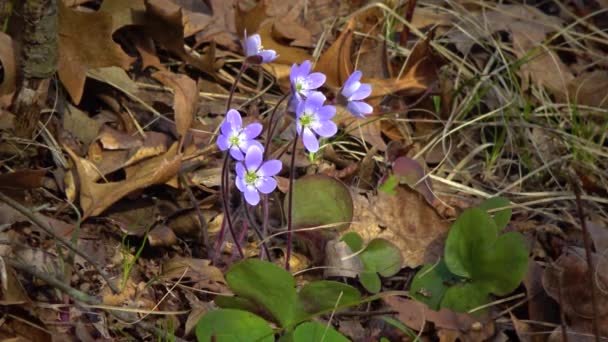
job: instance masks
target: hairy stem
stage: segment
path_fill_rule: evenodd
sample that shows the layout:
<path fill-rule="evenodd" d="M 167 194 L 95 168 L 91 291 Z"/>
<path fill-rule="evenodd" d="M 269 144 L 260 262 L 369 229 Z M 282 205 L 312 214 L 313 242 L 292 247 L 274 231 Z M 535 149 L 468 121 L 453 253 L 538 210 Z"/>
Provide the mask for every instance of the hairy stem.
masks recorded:
<path fill-rule="evenodd" d="M 293 142 L 291 158 L 290 165 L 289 186 L 288 199 L 288 211 L 287 220 L 288 218 L 287 227 L 288 231 L 287 238 L 287 242 L 285 260 L 285 268 L 288 272 L 290 269 L 290 261 L 292 245 L 293 231 L 292 227 L 293 205 L 293 184 L 295 176 L 295 160 L 296 148 L 298 139 L 298 135 L 296 132 L 296 136 Z"/>
<path fill-rule="evenodd" d="M 230 158 L 229 152 L 226 153 L 222 169 L 221 189 L 220 191 L 222 196 L 224 211 L 224 218 L 226 221 L 227 225 L 238 251 L 241 258 L 244 258 L 244 254 L 234 230 L 231 218 L 229 207 L 229 197 L 230 193 L 229 188 L 229 177 L 228 166 Z M 215 252 L 219 254 L 219 250 Z"/>
<path fill-rule="evenodd" d="M 276 125 L 273 125 L 273 124 L 275 120 L 274 118 L 277 111 L 282 102 L 286 100 L 289 97 L 290 93 L 283 95 L 279 100 L 275 106 L 269 118 L 267 130 L 267 134 L 264 149 L 264 159 L 268 158 L 267 157 L 269 146 L 273 136 Z"/>
<path fill-rule="evenodd" d="M 230 110 L 233 97 L 234 94 L 236 90 L 237 85 L 239 82 L 241 78 L 244 71 L 248 68 L 248 63 L 244 62 L 239 70 L 239 71 L 233 84 L 232 85 L 227 102 L 226 107 L 226 111 Z"/>

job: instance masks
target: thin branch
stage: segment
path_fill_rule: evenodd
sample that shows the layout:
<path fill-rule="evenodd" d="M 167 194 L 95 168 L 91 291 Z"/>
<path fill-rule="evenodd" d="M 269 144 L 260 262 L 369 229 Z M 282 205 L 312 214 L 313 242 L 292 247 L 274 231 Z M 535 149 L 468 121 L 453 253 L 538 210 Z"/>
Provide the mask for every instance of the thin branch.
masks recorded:
<path fill-rule="evenodd" d="M 6 203 L 18 211 L 56 240 L 60 242 L 62 245 L 72 252 L 81 257 L 93 266 L 104 279 L 114 294 L 120 292 L 117 286 L 110 280 L 110 276 L 92 259 L 92 257 L 81 251 L 70 242 L 62 237 L 56 234 L 51 227 L 32 212 L 32 211 L 13 199 L 0 192 L 0 200 Z"/>

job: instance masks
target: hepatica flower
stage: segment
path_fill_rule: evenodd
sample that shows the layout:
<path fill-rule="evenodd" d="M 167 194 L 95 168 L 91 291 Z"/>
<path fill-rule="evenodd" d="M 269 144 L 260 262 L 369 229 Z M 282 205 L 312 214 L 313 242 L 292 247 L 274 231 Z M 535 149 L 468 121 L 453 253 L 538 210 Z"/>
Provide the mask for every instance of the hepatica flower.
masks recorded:
<path fill-rule="evenodd" d="M 242 126 L 242 119 L 239 113 L 235 109 L 231 109 L 226 113 L 226 117 L 221 126 L 221 133 L 217 140 L 218 147 L 222 152 L 229 149 L 232 157 L 237 160 L 243 160 L 245 157 L 244 153 L 252 146 L 262 147 L 260 143 L 254 139 L 261 133 L 263 126 L 259 123 L 254 123 L 247 125 L 244 129 Z"/>
<path fill-rule="evenodd" d="M 259 34 L 255 34 L 248 37 L 245 31 L 244 46 L 243 46 L 246 58 L 251 63 L 259 64 L 264 63 L 269 63 L 275 60 L 278 56 L 275 50 L 267 50 L 263 48 Z"/>
<path fill-rule="evenodd" d="M 302 135 L 303 143 L 306 148 L 309 152 L 316 152 L 319 148 L 319 143 L 316 135 L 324 137 L 332 137 L 337 131 L 337 125 L 330 119 L 336 114 L 336 107 L 329 105 L 324 105 L 325 97 L 321 92 L 312 92 L 305 100 L 300 102 L 296 111 L 296 128 L 299 135 Z"/>
<path fill-rule="evenodd" d="M 307 97 L 316 89 L 322 86 L 326 80 L 326 76 L 322 73 L 318 72 L 310 73 L 311 69 L 311 62 L 307 60 L 300 65 L 294 64 L 291 69 L 290 74 L 290 79 L 294 96 L 298 101 L 298 102 Z"/>
<path fill-rule="evenodd" d="M 371 88 L 370 84 L 360 83 L 360 80 L 362 75 L 361 71 L 355 71 L 347 79 L 341 91 L 341 93 L 347 101 L 346 107 L 352 114 L 360 118 L 365 118 L 365 114 L 371 114 L 374 108 L 365 102 L 361 101 L 368 97 L 371 93 Z"/>
<path fill-rule="evenodd" d="M 281 161 L 277 160 L 269 160 L 263 163 L 263 148 L 254 145 L 247 150 L 244 161 L 236 163 L 236 185 L 239 190 L 244 193 L 245 201 L 251 205 L 256 205 L 260 202 L 260 197 L 259 193 L 267 194 L 272 192 L 276 187 L 278 182 L 272 177 L 279 173 L 282 167 Z"/>

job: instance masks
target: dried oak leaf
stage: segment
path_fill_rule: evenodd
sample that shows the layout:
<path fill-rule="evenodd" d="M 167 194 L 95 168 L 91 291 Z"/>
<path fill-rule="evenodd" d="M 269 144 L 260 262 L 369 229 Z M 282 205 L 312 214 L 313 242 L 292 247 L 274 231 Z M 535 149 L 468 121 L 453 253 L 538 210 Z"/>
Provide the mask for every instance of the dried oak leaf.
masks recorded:
<path fill-rule="evenodd" d="M 183 283 L 187 283 L 198 289 L 205 289 L 217 292 L 228 292 L 227 285 L 222 271 L 216 267 L 211 265 L 211 261 L 204 259 L 200 259 L 179 257 L 175 257 L 166 261 L 162 266 L 162 272 L 161 279 L 175 281 L 179 280 Z"/>
<path fill-rule="evenodd" d="M 177 132 L 182 142 L 191 125 L 196 111 L 198 99 L 198 88 L 196 82 L 186 75 L 178 74 L 166 71 L 159 71 L 151 75 L 152 77 L 174 90 L 174 102 L 173 106 L 175 114 L 175 121 Z"/>
<path fill-rule="evenodd" d="M 58 70 L 59 78 L 76 104 L 80 102 L 88 69 L 115 66 L 128 69 L 134 58 L 129 57 L 112 38 L 113 30 L 113 20 L 111 14 L 106 12 L 94 12 L 90 13 L 73 10 L 65 6 L 62 1 L 59 1 L 59 53 L 60 51 Z"/>
<path fill-rule="evenodd" d="M 449 229 L 449 224 L 439 216 L 435 210 L 427 204 L 424 198 L 414 190 L 398 186 L 395 195 L 390 195 L 379 191 L 377 195 L 369 198 L 357 194 L 353 196 L 354 210 L 354 216 L 349 231 L 357 232 L 366 242 L 374 238 L 383 238 L 389 240 L 400 249 L 403 257 L 403 266 L 414 268 L 426 263 L 435 263 L 443 254 L 443 243 Z"/>
<path fill-rule="evenodd" d="M 135 190 L 143 189 L 149 186 L 157 184 L 163 184 L 175 177 L 181 165 L 181 155 L 177 154 L 177 144 L 174 144 L 169 151 L 155 157 L 144 160 L 135 165 L 130 168 L 124 181 L 104 183 L 97 183 L 95 180 L 99 178 L 98 171 L 93 163 L 83 158 L 78 157 L 75 153 L 68 148 L 63 146 L 72 159 L 80 182 L 80 204 L 83 210 L 83 219 L 101 214 L 106 209 L 117 201 Z"/>
<path fill-rule="evenodd" d="M 15 54 L 14 51 L 12 38 L 3 32 L 0 32 L 0 63 L 3 73 L 3 78 L 0 83 L 0 108 L 5 108 L 11 105 L 13 95 L 15 91 L 17 74 Z"/>

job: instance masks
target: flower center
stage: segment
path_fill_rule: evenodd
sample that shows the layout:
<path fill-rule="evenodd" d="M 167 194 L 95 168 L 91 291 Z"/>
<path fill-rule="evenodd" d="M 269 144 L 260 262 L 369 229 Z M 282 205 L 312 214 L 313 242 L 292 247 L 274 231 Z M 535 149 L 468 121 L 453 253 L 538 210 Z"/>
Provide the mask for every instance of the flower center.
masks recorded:
<path fill-rule="evenodd" d="M 232 146 L 239 146 L 241 141 L 240 134 L 236 132 L 233 132 L 229 138 L 229 144 Z"/>
<path fill-rule="evenodd" d="M 300 92 L 303 90 L 308 89 L 308 83 L 306 79 L 302 77 L 298 77 L 295 82 L 296 84 L 296 92 Z"/>
<path fill-rule="evenodd" d="M 300 123 L 304 129 L 305 128 L 310 127 L 314 122 L 315 121 L 315 117 L 314 114 L 306 112 L 304 112 L 300 117 Z"/>
<path fill-rule="evenodd" d="M 255 185 L 256 182 L 259 178 L 258 174 L 254 171 L 247 171 L 244 176 L 244 182 L 248 185 Z"/>

